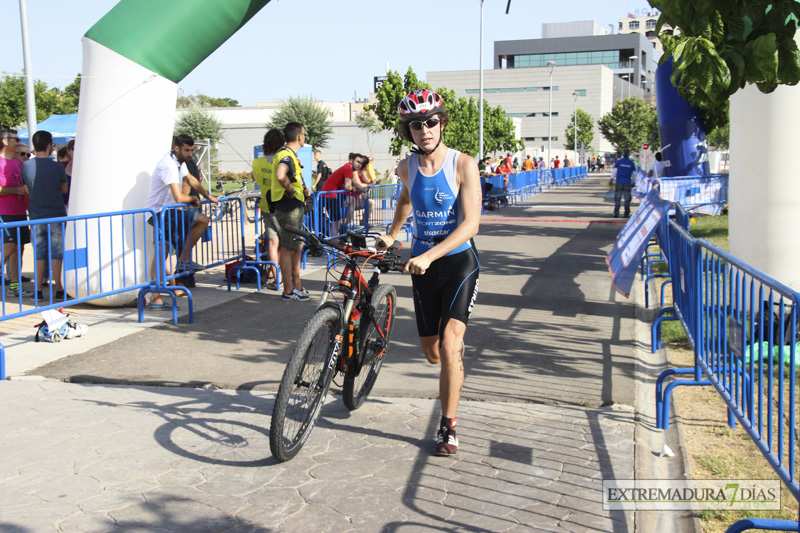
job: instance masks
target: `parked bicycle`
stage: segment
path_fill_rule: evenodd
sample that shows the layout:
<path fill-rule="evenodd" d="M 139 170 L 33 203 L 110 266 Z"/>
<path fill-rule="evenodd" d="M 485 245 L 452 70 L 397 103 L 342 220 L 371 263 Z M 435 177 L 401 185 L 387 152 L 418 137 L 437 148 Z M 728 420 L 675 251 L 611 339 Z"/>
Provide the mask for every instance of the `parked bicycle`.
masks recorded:
<path fill-rule="evenodd" d="M 310 248 L 326 248 L 335 256 L 328 264 L 328 275 L 339 281 L 326 283 L 318 306 L 302 332 L 281 380 L 271 420 L 270 447 L 275 459 L 286 462 L 298 453 L 308 438 L 317 420 L 334 376 L 341 374 L 343 378 L 343 401 L 350 410 L 358 409 L 372 390 L 385 357 L 394 324 L 396 291 L 393 286 L 379 283 L 380 273 L 404 270 L 395 248 L 382 252 L 367 248 L 365 236 L 350 232 L 347 244 L 341 244 L 293 227 L 285 229 L 302 237 Z M 364 276 L 364 270 L 372 262 L 373 273 L 368 282 Z M 344 265 L 340 275 L 335 272 L 336 264 Z"/>
<path fill-rule="evenodd" d="M 260 192 L 247 189 L 247 184 L 243 181 L 234 182 L 240 186 L 234 190 L 224 192 L 224 183 L 217 180 L 217 186 L 221 192 L 219 200 L 223 200 L 227 198 L 241 198 L 243 207 L 246 213 L 247 221 L 251 223 L 255 221 L 255 208 L 260 196 Z M 239 202 L 235 201 L 224 201 L 211 210 L 211 220 L 216 221 L 221 220 L 228 216 L 238 212 L 239 206 Z"/>

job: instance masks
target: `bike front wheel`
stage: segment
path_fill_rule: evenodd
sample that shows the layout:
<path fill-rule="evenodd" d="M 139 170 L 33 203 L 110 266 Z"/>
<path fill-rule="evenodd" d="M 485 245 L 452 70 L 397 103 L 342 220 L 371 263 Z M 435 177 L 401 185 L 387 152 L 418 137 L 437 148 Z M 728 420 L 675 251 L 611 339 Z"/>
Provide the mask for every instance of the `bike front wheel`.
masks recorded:
<path fill-rule="evenodd" d="M 363 347 L 359 352 L 360 364 L 351 364 L 345 375 L 343 387 L 343 399 L 347 409 L 354 410 L 362 406 L 373 387 L 381 368 L 394 324 L 394 317 L 396 298 L 396 289 L 390 285 L 378 285 L 373 293 L 371 302 L 374 308 L 374 321 L 362 313 L 360 332 Z"/>
<path fill-rule="evenodd" d="M 274 457 L 281 462 L 291 459 L 299 452 L 310 434 L 318 417 L 333 376 L 333 371 L 327 373 L 327 379 L 323 380 L 323 372 L 330 356 L 339 323 L 339 312 L 335 309 L 329 307 L 317 310 L 309 321 L 300 337 L 284 372 L 278 392 L 271 420 L 270 435 L 270 448 Z"/>

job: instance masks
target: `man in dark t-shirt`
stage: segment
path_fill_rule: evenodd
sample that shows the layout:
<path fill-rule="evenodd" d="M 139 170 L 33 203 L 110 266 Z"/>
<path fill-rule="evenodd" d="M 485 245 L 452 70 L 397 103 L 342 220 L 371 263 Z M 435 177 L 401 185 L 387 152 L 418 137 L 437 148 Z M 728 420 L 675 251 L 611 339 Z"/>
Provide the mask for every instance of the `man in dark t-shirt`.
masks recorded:
<path fill-rule="evenodd" d="M 319 192 L 327 179 L 332 173 L 331 169 L 328 166 L 321 158 L 321 150 L 314 150 L 313 155 L 314 159 L 317 164 L 312 188 L 315 192 Z"/>
<path fill-rule="evenodd" d="M 67 216 L 63 195 L 69 191 L 69 181 L 64 166 L 49 157 L 53 147 L 53 140 L 50 132 L 40 130 L 33 135 L 34 158 L 27 161 L 22 165 L 22 179 L 30 194 L 28 209 L 30 220 L 37 220 Z M 55 281 L 56 287 L 54 299 L 63 299 L 64 295 L 61 277 L 63 250 L 63 234 L 64 224 L 59 222 L 48 224 L 38 224 L 34 226 L 35 255 L 37 266 L 37 273 L 35 298 L 43 300 L 42 285 L 48 261 L 52 270 L 51 279 Z"/>

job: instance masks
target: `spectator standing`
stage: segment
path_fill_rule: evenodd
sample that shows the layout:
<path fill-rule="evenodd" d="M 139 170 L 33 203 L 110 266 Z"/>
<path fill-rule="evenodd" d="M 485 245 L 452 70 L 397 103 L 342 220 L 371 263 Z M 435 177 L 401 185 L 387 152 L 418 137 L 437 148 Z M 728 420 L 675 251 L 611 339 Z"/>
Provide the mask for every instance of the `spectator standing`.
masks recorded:
<path fill-rule="evenodd" d="M 319 192 L 325 182 L 332 172 L 329 166 L 321 159 L 322 155 L 320 149 L 315 149 L 313 152 L 313 156 L 316 163 L 316 169 L 314 181 L 312 185 L 312 189 L 317 192 Z"/>
<path fill-rule="evenodd" d="M 523 170 L 526 171 L 530 171 L 534 170 L 534 162 L 529 154 L 527 156 L 523 164 Z"/>
<path fill-rule="evenodd" d="M 28 160 L 32 155 L 28 146 L 20 143 L 17 147 L 16 154 L 16 159 L 22 164 Z"/>
<path fill-rule="evenodd" d="M 497 169 L 497 174 L 502 175 L 503 177 L 503 192 L 507 192 L 508 185 L 509 179 L 508 175 L 514 173 L 514 170 L 506 162 L 508 158 L 507 158 L 501 162 Z"/>
<path fill-rule="evenodd" d="M 183 179 L 188 175 L 187 161 L 192 158 L 194 151 L 194 141 L 190 136 L 182 134 L 173 138 L 173 149 L 160 160 L 153 172 L 146 207 L 160 213 L 166 205 L 174 203 L 192 204 L 196 209 L 183 209 L 172 212 L 170 216 L 164 218 L 166 226 L 163 230 L 165 238 L 165 247 L 169 242 L 173 247 L 177 256 L 178 269 L 190 271 L 203 270 L 205 267 L 191 260 L 191 250 L 208 227 L 209 219 L 205 214 L 200 213 L 200 198 L 182 192 Z M 164 303 L 159 293 L 152 293 L 149 308 L 153 310 L 171 310 L 172 306 Z M 156 262 L 158 253 L 156 253 L 151 264 L 151 277 L 155 277 Z M 169 274 L 169 261 L 165 261 L 165 272 Z M 149 217 L 148 222 L 153 225 L 153 217 Z M 165 249 L 164 253 L 165 259 L 169 251 Z M 174 284 L 174 280 L 170 280 L 170 284 Z"/>
<path fill-rule="evenodd" d="M 366 165 L 362 167 L 360 174 L 363 184 L 368 187 L 378 184 L 377 174 L 374 167 L 374 157 L 370 157 Z"/>
<path fill-rule="evenodd" d="M 300 268 L 302 252 L 302 241 L 294 234 L 285 230 L 287 226 L 302 228 L 303 222 L 305 198 L 311 195 L 310 189 L 304 186 L 301 168 L 296 152 L 305 145 L 306 133 L 304 125 L 297 122 L 290 122 L 284 127 L 285 144 L 275 155 L 276 167 L 271 189 L 271 198 L 276 211 L 276 219 L 280 230 L 280 244 L 283 250 L 280 255 L 280 270 L 284 285 L 283 299 L 292 300 L 309 300 L 308 292 L 304 289 L 300 276 Z"/>
<path fill-rule="evenodd" d="M 27 220 L 27 205 L 26 198 L 28 191 L 22 180 L 21 170 L 22 164 L 18 158 L 17 148 L 21 144 L 16 130 L 0 129 L 0 221 L 8 223 Z M 19 296 L 21 279 L 19 266 L 22 262 L 22 256 L 25 244 L 30 242 L 30 230 L 28 225 L 13 229 L 7 229 L 3 231 L 3 256 L 7 267 L 9 279 L 8 291 L 11 296 Z"/>
<path fill-rule="evenodd" d="M 561 162 L 558 155 L 556 155 L 554 160 L 553 163 L 553 168 L 556 169 L 557 169 L 561 168 Z"/>
<path fill-rule="evenodd" d="M 653 178 L 657 182 L 663 176 L 664 170 L 663 157 L 661 152 L 656 152 L 655 157 L 655 162 L 651 166 L 648 173 L 648 177 Z"/>
<path fill-rule="evenodd" d="M 266 253 L 266 259 L 280 265 L 280 228 L 276 219 L 271 197 L 272 185 L 275 174 L 276 163 L 274 157 L 277 152 L 285 144 L 285 138 L 283 132 L 277 129 L 271 129 L 265 135 L 263 141 L 263 148 L 264 156 L 253 161 L 252 166 L 253 177 L 258 185 L 262 196 L 260 204 L 261 215 L 264 232 L 260 238 L 265 239 Z M 270 266 L 267 282 L 267 287 L 274 290 L 278 289 L 276 273 L 274 267 Z M 319 153 L 318 149 L 315 154 Z"/>
<path fill-rule="evenodd" d="M 204 176 L 194 157 L 190 157 L 185 161 L 187 173 L 183 178 L 181 186 L 181 190 L 183 194 L 196 197 L 200 200 L 206 197 L 213 205 L 218 205 L 218 198 L 205 189 L 202 183 Z M 191 271 L 175 280 L 176 284 L 191 288 L 196 287 L 195 272 Z M 179 295 L 186 295 L 184 292 Z M 185 208 L 189 210 L 195 208 Z M 175 140 L 173 140 L 173 145 L 175 144 Z"/>
<path fill-rule="evenodd" d="M 40 220 L 50 218 L 65 217 L 67 213 L 63 199 L 69 188 L 69 181 L 63 165 L 49 158 L 53 147 L 52 133 L 40 129 L 33 136 L 34 158 L 27 161 L 22 165 L 22 179 L 30 194 L 28 209 L 30 220 Z M 33 225 L 36 263 L 35 299 L 43 301 L 43 281 L 49 264 L 51 270 L 47 274 L 55 284 L 54 300 L 64 299 L 64 294 L 61 276 L 63 255 L 63 234 L 64 224 L 60 222 Z"/>
<path fill-rule="evenodd" d="M 631 193 L 633 185 L 633 173 L 636 169 L 635 164 L 628 158 L 630 154 L 630 150 L 626 148 L 623 151 L 623 157 L 616 162 L 612 176 L 615 180 L 615 202 L 613 215 L 616 219 L 619 215 L 621 201 L 624 197 L 624 215 L 626 218 L 630 216 Z"/>
<path fill-rule="evenodd" d="M 398 183 L 399 178 L 398 171 L 398 166 L 400 162 L 400 159 L 397 159 L 394 166 L 391 170 L 390 175 L 390 183 L 394 184 Z"/>

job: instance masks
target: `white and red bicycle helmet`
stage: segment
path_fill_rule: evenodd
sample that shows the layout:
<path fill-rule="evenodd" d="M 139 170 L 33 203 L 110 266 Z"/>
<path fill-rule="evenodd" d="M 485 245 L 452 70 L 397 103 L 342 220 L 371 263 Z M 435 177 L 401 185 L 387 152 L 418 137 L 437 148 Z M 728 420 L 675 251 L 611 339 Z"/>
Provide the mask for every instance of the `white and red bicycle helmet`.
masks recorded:
<path fill-rule="evenodd" d="M 410 121 L 424 119 L 440 112 L 444 109 L 444 102 L 441 96 L 437 93 L 428 89 L 419 89 L 410 93 L 403 98 L 398 105 L 398 110 L 401 120 Z"/>

